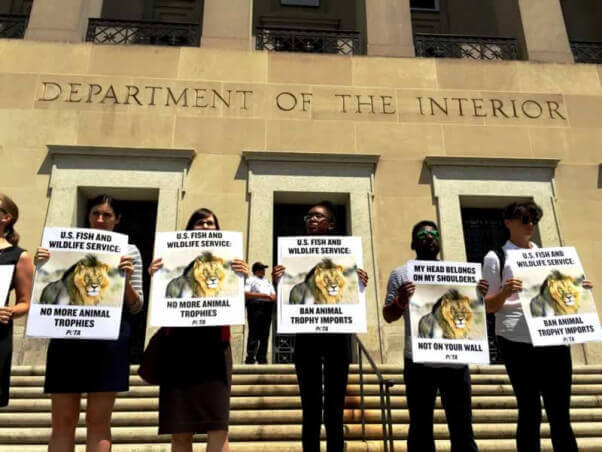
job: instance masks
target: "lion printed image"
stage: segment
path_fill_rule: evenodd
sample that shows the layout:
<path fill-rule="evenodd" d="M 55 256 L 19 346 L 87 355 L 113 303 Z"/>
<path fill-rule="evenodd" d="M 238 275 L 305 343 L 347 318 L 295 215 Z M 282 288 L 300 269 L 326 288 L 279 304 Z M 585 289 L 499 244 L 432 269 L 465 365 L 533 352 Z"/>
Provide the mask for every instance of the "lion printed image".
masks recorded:
<path fill-rule="evenodd" d="M 472 322 L 473 314 L 469 297 L 461 295 L 456 289 L 450 289 L 434 304 L 431 312 L 421 317 L 418 326 L 418 337 L 436 339 L 462 339 L 466 338 Z"/>
<path fill-rule="evenodd" d="M 65 272 L 60 280 L 52 282 L 46 285 L 42 291 L 40 299 L 41 304 L 79 305 L 92 306 L 98 305 L 102 300 L 106 292 L 110 285 L 109 270 L 109 265 L 100 262 L 96 256 L 92 255 L 87 255 L 74 264 Z"/>
<path fill-rule="evenodd" d="M 173 279 L 168 283 L 165 296 L 169 298 L 178 298 L 195 297 L 195 298 L 216 296 L 220 293 L 226 276 L 223 259 L 214 255 L 210 252 L 204 252 L 188 264 L 182 275 Z"/>
<path fill-rule="evenodd" d="M 555 270 L 550 273 L 541 286 L 539 294 L 530 300 L 530 310 L 533 317 L 540 317 L 575 314 L 579 312 L 581 291 L 581 285 L 584 278 L 574 278 Z"/>
<path fill-rule="evenodd" d="M 315 266 L 312 269 L 307 275 L 304 281 L 295 285 L 291 290 L 289 297 L 289 304 L 306 304 L 312 297 L 315 304 L 338 304 L 343 298 L 344 290 L 347 284 L 342 266 L 335 264 L 330 258 L 325 258 Z"/>

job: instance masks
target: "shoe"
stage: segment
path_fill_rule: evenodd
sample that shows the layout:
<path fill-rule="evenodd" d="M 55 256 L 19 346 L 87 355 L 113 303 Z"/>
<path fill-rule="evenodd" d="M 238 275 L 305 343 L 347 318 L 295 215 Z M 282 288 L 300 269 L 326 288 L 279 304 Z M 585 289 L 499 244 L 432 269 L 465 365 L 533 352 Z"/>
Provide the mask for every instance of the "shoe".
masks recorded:
<path fill-rule="evenodd" d="M 247 357 L 245 360 L 245 364 L 251 364 L 249 365 L 255 364 L 255 359 Z"/>

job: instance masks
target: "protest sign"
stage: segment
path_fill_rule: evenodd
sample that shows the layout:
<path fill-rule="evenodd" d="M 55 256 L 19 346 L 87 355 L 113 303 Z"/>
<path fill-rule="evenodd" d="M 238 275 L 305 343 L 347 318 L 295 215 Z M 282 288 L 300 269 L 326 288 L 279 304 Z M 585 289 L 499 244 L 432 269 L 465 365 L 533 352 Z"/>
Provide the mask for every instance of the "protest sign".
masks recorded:
<path fill-rule="evenodd" d="M 278 333 L 351 333 L 366 332 L 366 316 L 364 288 L 358 278 L 357 269 L 363 267 L 361 237 L 314 236 L 278 237 L 278 262 L 287 269 L 279 282 L 278 291 Z"/>
<path fill-rule="evenodd" d="M 151 291 L 151 326 L 208 326 L 244 324 L 244 277 L 231 269 L 232 260 L 242 258 L 242 236 L 240 232 L 234 232 L 211 230 L 190 230 L 158 233 L 155 242 L 155 258 L 162 258 L 164 266 L 153 275 Z"/>
<path fill-rule="evenodd" d="M 519 292 L 519 297 L 533 344 L 539 346 L 580 343 L 602 339 L 600 324 L 594 300 L 591 291 L 583 288 L 584 274 L 577 252 L 574 247 L 557 247 L 514 250 L 507 251 L 507 262 L 511 267 L 514 277 L 522 280 L 523 291 Z"/>
<path fill-rule="evenodd" d="M 444 261 L 408 261 L 408 278 L 415 284 L 416 288 L 409 305 L 411 326 L 412 356 L 414 362 L 449 363 L 467 363 L 488 364 L 489 360 L 485 307 L 483 298 L 477 289 L 477 284 L 481 277 L 481 264 Z"/>
<path fill-rule="evenodd" d="M 0 265 L 0 303 L 4 303 L 8 295 L 13 277 L 14 265 Z"/>
<path fill-rule="evenodd" d="M 128 236 L 104 230 L 69 228 L 45 228 L 41 246 L 50 250 L 50 259 L 36 268 L 31 303 L 26 332 L 27 336 L 34 337 L 86 339 L 115 339 L 119 336 L 123 299 L 125 286 L 123 277 L 118 268 L 122 256 L 127 255 Z"/>

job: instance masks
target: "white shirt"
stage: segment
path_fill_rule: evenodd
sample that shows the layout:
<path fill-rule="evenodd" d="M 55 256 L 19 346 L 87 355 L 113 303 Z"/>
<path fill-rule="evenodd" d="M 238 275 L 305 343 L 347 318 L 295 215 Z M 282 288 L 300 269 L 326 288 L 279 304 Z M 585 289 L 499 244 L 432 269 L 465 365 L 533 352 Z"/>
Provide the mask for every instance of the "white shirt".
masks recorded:
<path fill-rule="evenodd" d="M 518 294 L 514 294 L 505 301 L 500 310 L 495 313 L 495 334 L 503 337 L 508 340 L 524 343 L 531 343 L 531 339 L 526 321 L 519 298 Z M 513 273 L 507 259 L 500 277 L 500 263 L 497 254 L 493 251 L 489 251 L 484 260 L 482 271 L 483 278 L 487 280 L 489 284 L 487 296 L 494 295 L 498 293 L 503 287 L 503 282 L 513 278 Z M 508 240 L 503 246 L 502 249 L 506 255 L 508 250 L 522 249 Z M 532 248 L 538 248 L 537 245 L 531 242 Z"/>
<path fill-rule="evenodd" d="M 271 282 L 264 278 L 260 278 L 252 274 L 246 281 L 245 286 L 245 292 L 259 293 L 268 295 L 268 296 L 276 294 Z M 256 299 L 259 301 L 270 301 L 268 297 L 264 299 Z"/>

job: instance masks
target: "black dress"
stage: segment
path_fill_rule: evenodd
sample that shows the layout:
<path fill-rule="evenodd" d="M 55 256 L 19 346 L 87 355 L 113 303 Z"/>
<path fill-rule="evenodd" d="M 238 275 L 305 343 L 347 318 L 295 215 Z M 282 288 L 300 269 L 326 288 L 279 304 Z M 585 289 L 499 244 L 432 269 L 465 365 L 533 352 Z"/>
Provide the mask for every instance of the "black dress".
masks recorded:
<path fill-rule="evenodd" d="M 0 407 L 7 406 L 9 399 L 10 377 L 11 372 L 12 344 L 13 322 L 11 318 L 8 324 L 0 324 Z M 21 255 L 25 250 L 16 246 L 12 246 L 7 248 L 0 250 L 0 265 L 16 265 Z M 14 289 L 14 272 L 9 291 Z M 4 306 L 8 305 L 9 296 L 7 295 Z"/>

